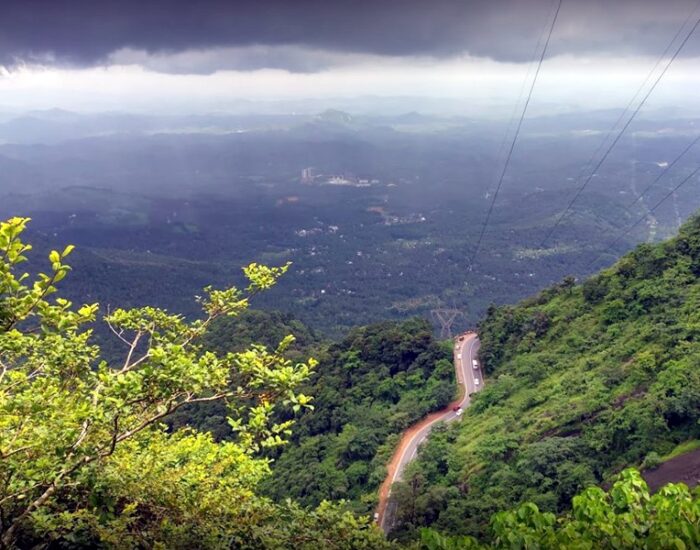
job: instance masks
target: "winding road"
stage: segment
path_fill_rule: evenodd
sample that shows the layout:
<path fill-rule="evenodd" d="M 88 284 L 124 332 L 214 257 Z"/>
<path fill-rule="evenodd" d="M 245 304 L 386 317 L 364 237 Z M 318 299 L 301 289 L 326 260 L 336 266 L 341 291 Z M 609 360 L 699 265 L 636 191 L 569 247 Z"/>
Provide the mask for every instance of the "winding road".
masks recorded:
<path fill-rule="evenodd" d="M 451 422 L 461 418 L 462 411 L 470 404 L 470 395 L 483 388 L 483 379 L 480 366 L 474 369 L 473 362 L 476 358 L 480 343 L 477 334 L 473 332 L 468 332 L 456 337 L 453 353 L 457 381 L 461 391 L 461 397 L 442 410 L 431 414 L 409 428 L 404 432 L 397 448 L 387 468 L 387 475 L 379 491 L 379 501 L 375 517 L 376 522 L 386 532 L 390 531 L 393 524 L 394 510 L 390 497 L 392 484 L 400 480 L 407 465 L 415 458 L 419 447 L 427 438 L 433 426 L 439 422 Z"/>

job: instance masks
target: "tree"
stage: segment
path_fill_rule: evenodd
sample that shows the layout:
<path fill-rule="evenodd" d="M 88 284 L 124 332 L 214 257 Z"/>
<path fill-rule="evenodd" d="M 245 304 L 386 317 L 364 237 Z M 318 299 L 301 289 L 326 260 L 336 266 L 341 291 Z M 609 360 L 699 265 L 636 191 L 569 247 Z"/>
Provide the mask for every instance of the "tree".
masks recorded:
<path fill-rule="evenodd" d="M 124 347 L 123 359 L 116 365 L 101 359 L 99 348 L 91 342 L 92 328 L 99 312 L 97 303 L 76 308 L 69 301 L 56 296 L 57 285 L 71 270 L 65 262 L 73 247 L 49 253 L 50 271 L 33 279 L 19 271 L 31 248 L 20 239 L 29 219 L 14 218 L 0 224 L 0 546 L 26 546 L 37 540 L 67 539 L 72 545 L 130 547 L 141 545 L 175 547 L 223 547 L 257 525 L 264 535 L 266 518 L 275 514 L 269 502 L 255 495 L 255 486 L 269 471 L 268 462 L 257 455 L 261 449 L 282 445 L 293 421 L 274 422 L 270 419 L 275 406 L 287 406 L 297 411 L 310 405 L 311 398 L 297 392 L 296 387 L 307 379 L 316 361 L 293 363 L 283 354 L 294 338 L 288 335 L 273 352 L 256 344 L 243 351 L 218 356 L 203 349 L 200 342 L 215 318 L 237 315 L 248 307 L 250 297 L 273 286 L 288 266 L 272 268 L 252 263 L 243 270 L 249 284 L 244 290 L 207 288 L 198 300 L 205 315 L 195 322 L 153 307 L 108 312 L 104 320 Z M 235 440 L 217 444 L 210 435 L 189 429 L 169 432 L 161 421 L 187 404 L 217 401 L 227 403 L 230 424 L 238 436 Z M 360 520 L 356 537 L 374 540 L 379 536 Z M 317 517 L 340 517 L 341 511 L 326 506 Z"/>

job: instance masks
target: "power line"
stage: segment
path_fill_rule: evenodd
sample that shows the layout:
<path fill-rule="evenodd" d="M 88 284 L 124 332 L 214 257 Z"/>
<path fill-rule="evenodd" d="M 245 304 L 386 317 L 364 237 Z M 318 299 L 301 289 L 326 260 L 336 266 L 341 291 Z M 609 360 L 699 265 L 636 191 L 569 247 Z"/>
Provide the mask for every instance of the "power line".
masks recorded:
<path fill-rule="evenodd" d="M 522 81 L 516 102 L 514 103 L 510 117 L 496 156 L 497 165 L 500 166 L 502 157 L 506 147 L 511 130 L 516 119 L 517 113 L 526 89 L 527 82 L 529 81 L 533 66 L 538 57 L 539 52 L 547 30 L 547 26 L 543 25 L 540 35 L 531 55 L 526 74 Z M 499 175 L 497 170 L 494 175 Z"/>
<path fill-rule="evenodd" d="M 634 201 L 627 206 L 627 210 L 631 208 L 639 202 L 650 189 L 657 183 L 676 165 L 678 161 L 682 159 L 684 155 L 694 147 L 700 140 L 700 135 L 698 135 L 666 168 L 654 179 Z"/>
<path fill-rule="evenodd" d="M 588 177 L 576 192 L 564 211 L 558 218 L 541 243 L 539 248 L 543 247 L 568 213 L 575 202 L 606 160 L 614 148 L 646 102 L 681 51 L 700 24 L 700 18 L 698 18 L 662 71 L 650 88 L 628 120 L 613 141 Z"/>
<path fill-rule="evenodd" d="M 605 252 L 612 249 L 617 243 L 632 231 L 648 217 L 652 214 L 670 197 L 675 193 L 686 183 L 692 179 L 692 178 L 700 173 L 700 165 L 687 176 L 642 216 L 630 227 L 619 235 L 606 249 L 603 253 L 599 254 L 589 265 L 589 267 L 595 263 L 598 259 L 602 257 Z"/>
<path fill-rule="evenodd" d="M 509 166 L 512 155 L 530 102 L 552 35 L 562 4 L 562 0 L 558 0 L 557 6 L 538 64 L 535 74 L 514 135 L 492 199 L 477 242 L 474 252 L 470 261 L 470 269 L 473 264 L 479 251 L 485 232 L 490 220 L 494 207 L 497 198 L 503 183 L 505 175 Z"/>
<path fill-rule="evenodd" d="M 497 154 L 495 158 L 495 163 L 497 168 L 494 174 L 496 177 L 499 174 L 498 167 L 502 165 L 503 154 L 505 150 L 508 139 L 516 119 L 517 113 L 526 89 L 527 83 L 530 79 L 530 76 L 539 52 L 547 30 L 547 24 L 543 26 L 537 42 L 532 52 L 526 73 L 523 79 L 507 125 L 499 146 Z M 470 260 L 468 267 L 468 271 L 472 270 L 472 262 L 476 255 L 476 251 Z M 488 199 L 491 189 L 487 189 L 486 199 Z M 494 180 L 498 186 L 497 177 Z M 478 251 L 478 247 L 474 250 Z M 480 237 L 479 246 L 481 241 Z"/>
<path fill-rule="evenodd" d="M 605 137 L 601 142 L 589 159 L 579 172 L 576 181 L 580 181 L 584 174 L 592 167 L 595 160 L 604 148 L 613 132 L 627 115 L 635 102 L 652 77 L 663 60 L 669 52 L 694 14 L 700 5 L 700 0 L 699 0 L 695 6 L 689 13 L 663 52 L 657 59 L 655 63 L 628 103 L 614 123 L 606 133 Z"/>

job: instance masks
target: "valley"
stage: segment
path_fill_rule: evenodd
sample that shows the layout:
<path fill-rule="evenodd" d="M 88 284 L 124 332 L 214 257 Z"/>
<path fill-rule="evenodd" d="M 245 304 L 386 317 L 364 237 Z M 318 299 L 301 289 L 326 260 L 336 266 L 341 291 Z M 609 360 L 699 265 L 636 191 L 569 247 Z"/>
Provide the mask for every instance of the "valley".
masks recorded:
<path fill-rule="evenodd" d="M 0 550 L 700 550 L 700 71 L 700 0 L 380 0 L 91 0 L 87 2 L 3 0 L 0 16 Z"/>
<path fill-rule="evenodd" d="M 604 178 L 593 183 L 549 243 L 540 242 L 564 207 L 599 133 L 619 114 L 616 110 L 529 119 L 511 180 L 506 181 L 476 265 L 469 266 L 499 165 L 498 144 L 505 129 L 502 123 L 441 116 L 412 117 L 408 127 L 404 116 L 356 116 L 332 111 L 295 117 L 192 117 L 182 133 L 167 125 L 155 133 L 142 129 L 146 123 L 156 126 L 163 121 L 147 117 L 124 133 L 130 117 L 34 112 L 31 129 L 46 127 L 46 135 L 34 134 L 30 141 L 0 146 L 0 163 L 6 162 L 0 194 L 0 216 L 27 215 L 36 218 L 31 228 L 39 247 L 55 240 L 76 244 L 76 274 L 65 290 L 71 297 L 88 296 L 103 302 L 136 305 L 151 303 L 187 314 L 194 312 L 188 298 L 207 284 L 226 285 L 247 261 L 279 265 L 291 260 L 293 267 L 277 289 L 261 298 L 260 307 L 285 310 L 329 336 L 338 337 L 355 325 L 414 316 L 432 318 L 432 310 L 458 309 L 454 331 L 472 329 L 491 304 L 511 303 L 571 275 L 583 277 L 606 265 L 636 242 L 661 239 L 673 233 L 700 199 L 691 185 L 618 243 L 615 238 L 684 173 L 682 165 L 655 184 L 641 201 L 637 194 L 660 176 L 665 164 L 687 141 L 688 122 L 669 118 L 640 120 L 612 160 Z M 305 169 L 315 174 L 344 174 L 359 181 L 377 182 L 363 187 L 303 183 Z M 65 131 L 82 124 L 87 134 L 79 139 L 60 138 L 59 128 Z M 18 137 L 25 121 L 7 122 Z M 114 278 L 131 281 L 128 286 L 109 283 Z M 214 122 L 227 131 L 212 132 Z"/>

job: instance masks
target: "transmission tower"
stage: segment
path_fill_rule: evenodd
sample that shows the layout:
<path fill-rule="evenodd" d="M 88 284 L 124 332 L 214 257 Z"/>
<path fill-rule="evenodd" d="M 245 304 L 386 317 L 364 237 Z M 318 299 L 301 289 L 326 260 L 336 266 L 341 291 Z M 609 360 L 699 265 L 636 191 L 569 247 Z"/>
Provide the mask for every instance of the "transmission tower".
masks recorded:
<path fill-rule="evenodd" d="M 434 309 L 430 311 L 433 319 L 439 323 L 441 327 L 440 335 L 442 339 L 452 339 L 452 327 L 456 319 L 463 314 L 459 309 Z"/>

